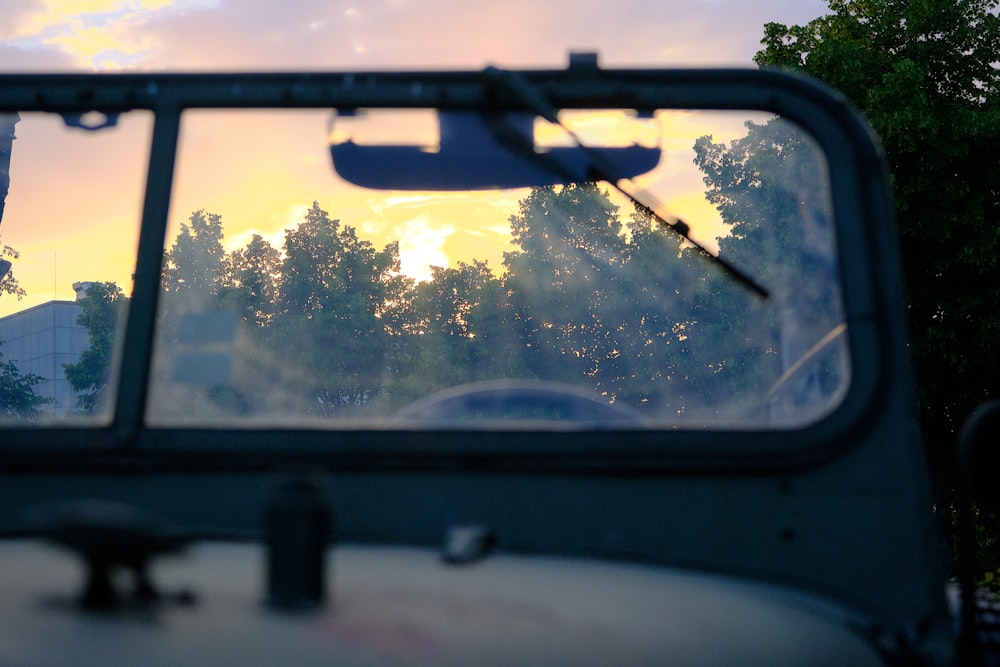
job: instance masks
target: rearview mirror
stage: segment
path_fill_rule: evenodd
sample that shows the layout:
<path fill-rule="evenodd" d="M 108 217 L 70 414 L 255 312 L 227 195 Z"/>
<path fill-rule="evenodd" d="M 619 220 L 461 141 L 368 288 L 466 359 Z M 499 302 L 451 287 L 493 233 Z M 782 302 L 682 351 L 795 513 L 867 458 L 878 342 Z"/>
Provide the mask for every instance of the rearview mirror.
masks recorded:
<path fill-rule="evenodd" d="M 350 183 L 374 189 L 409 190 L 441 190 L 500 189 L 565 184 L 593 180 L 595 160 L 606 168 L 610 164 L 618 178 L 630 178 L 651 171 L 659 163 L 660 148 L 637 145 L 611 147 L 598 145 L 545 147 L 537 145 L 534 134 L 535 114 L 527 112 L 466 112 L 440 111 L 437 116 L 439 135 L 438 145 L 389 145 L 357 144 L 351 137 L 330 143 L 331 156 L 337 174 Z"/>

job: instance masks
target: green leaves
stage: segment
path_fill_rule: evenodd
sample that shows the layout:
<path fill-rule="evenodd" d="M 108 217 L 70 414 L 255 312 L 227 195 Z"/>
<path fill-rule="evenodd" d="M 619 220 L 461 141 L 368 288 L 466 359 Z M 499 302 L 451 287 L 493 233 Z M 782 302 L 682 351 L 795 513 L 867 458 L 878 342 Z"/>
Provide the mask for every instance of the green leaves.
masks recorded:
<path fill-rule="evenodd" d="M 711 359 L 721 378 L 743 392 L 767 395 L 776 378 L 791 367 L 810 346 L 823 339 L 843 321 L 836 281 L 832 279 L 834 263 L 830 208 L 822 152 L 792 124 L 776 118 L 764 124 L 747 123 L 747 134 L 724 145 L 707 136 L 695 141 L 695 163 L 705 175 L 706 198 L 716 205 L 731 232 L 719 240 L 720 255 L 752 269 L 758 279 L 772 291 L 766 304 L 752 298 L 715 273 L 707 274 L 696 327 L 691 328 L 691 346 L 698 358 Z M 830 396 L 844 376 L 832 363 L 813 373 L 812 397 Z"/>
<path fill-rule="evenodd" d="M 1000 219 L 1000 102 L 998 98 L 1000 35 L 997 0 L 829 0 L 831 13 L 804 26 L 765 25 L 763 48 L 754 59 L 757 64 L 799 68 L 841 90 L 863 111 L 882 140 L 892 176 L 911 302 L 909 310 L 925 429 L 933 445 L 950 445 L 961 421 L 986 394 L 980 360 L 990 357 L 1000 325 L 1000 276 L 997 271 Z"/>
<path fill-rule="evenodd" d="M 359 238 L 354 227 L 342 225 L 314 202 L 300 226 L 286 231 L 283 259 L 279 270 L 278 289 L 279 299 L 274 318 L 275 335 L 280 336 L 298 356 L 307 354 L 312 373 L 304 383 L 305 390 L 326 394 L 321 412 L 329 414 L 341 407 L 365 404 L 384 394 L 386 377 L 394 367 L 390 337 L 400 334 L 406 323 L 401 313 L 407 308 L 412 281 L 399 273 L 398 243 L 391 243 L 379 252 L 369 241 Z"/>
<path fill-rule="evenodd" d="M 184 223 L 171 248 L 165 253 L 163 273 L 163 289 L 169 293 L 178 293 L 186 291 L 208 294 L 214 294 L 223 268 L 222 262 L 224 254 L 222 243 L 223 235 L 221 216 L 201 210 L 193 213 L 188 223 Z"/>
<path fill-rule="evenodd" d="M 105 392 L 109 379 L 116 334 L 121 320 L 125 315 L 129 301 L 116 283 L 95 282 L 88 287 L 80 300 L 81 312 L 77 319 L 77 324 L 87 329 L 90 345 L 81 355 L 76 364 L 64 365 L 65 376 L 77 395 L 77 407 L 81 412 L 92 413 L 96 411 L 105 397 Z"/>
<path fill-rule="evenodd" d="M 246 247 L 233 251 L 225 256 L 219 292 L 223 304 L 230 305 L 240 313 L 243 321 L 257 328 L 265 326 L 271 322 L 276 314 L 280 275 L 281 256 L 278 250 L 265 241 L 260 235 L 254 234 Z"/>
<path fill-rule="evenodd" d="M 15 297 L 19 300 L 25 296 L 26 292 L 20 285 L 16 278 L 12 268 L 0 276 L 0 296 L 7 294 Z M 0 260 L 4 260 L 13 264 L 13 260 L 19 259 L 20 255 L 18 251 L 12 247 L 4 243 L 0 243 Z"/>
<path fill-rule="evenodd" d="M 31 373 L 21 373 L 14 361 L 6 360 L 0 351 L 0 417 L 14 417 L 24 419 L 31 419 L 37 416 L 39 407 L 52 401 L 52 399 L 37 396 L 34 391 L 34 387 L 45 378 Z M 20 253 L 12 247 L 0 242 L 0 259 L 11 263 L 7 271 L 0 275 L 0 296 L 6 294 L 21 299 L 26 293 L 17 280 L 12 269 L 13 261 L 19 259 Z M 0 340 L 0 348 L 4 342 Z"/>
<path fill-rule="evenodd" d="M 12 417 L 29 420 L 37 417 L 41 406 L 51 402 L 52 398 L 43 398 L 34 393 L 34 387 L 44 378 L 30 373 L 21 373 L 14 361 L 6 360 L 0 351 L 0 417 Z"/>
<path fill-rule="evenodd" d="M 707 396 L 706 382 L 718 382 L 718 373 L 686 354 L 696 317 L 677 295 L 692 288 L 713 267 L 682 251 L 680 238 L 654 222 L 648 211 L 636 210 L 624 225 L 617 206 L 594 183 L 532 189 L 509 219 L 513 249 L 505 254 L 503 274 L 495 273 L 485 260 L 433 268 L 431 280 L 418 284 L 400 272 L 398 242 L 380 250 L 314 203 L 297 226 L 286 231 L 282 252 L 255 235 L 245 247 L 219 255 L 223 234 L 219 215 L 196 211 L 167 252 L 158 351 L 167 365 L 178 318 L 188 313 L 230 310 L 239 313 L 245 325 L 230 346 L 242 352 L 233 369 L 233 386 L 209 387 L 199 396 L 187 392 L 185 400 L 197 411 L 208 401 L 213 408 L 252 414 L 282 403 L 326 418 L 388 412 L 435 391 L 463 383 L 502 378 L 537 378 L 591 388 L 611 402 L 620 401 L 637 408 L 669 405 L 674 412 L 682 412 L 686 385 Z M 79 374 L 94 373 L 81 359 Z"/>

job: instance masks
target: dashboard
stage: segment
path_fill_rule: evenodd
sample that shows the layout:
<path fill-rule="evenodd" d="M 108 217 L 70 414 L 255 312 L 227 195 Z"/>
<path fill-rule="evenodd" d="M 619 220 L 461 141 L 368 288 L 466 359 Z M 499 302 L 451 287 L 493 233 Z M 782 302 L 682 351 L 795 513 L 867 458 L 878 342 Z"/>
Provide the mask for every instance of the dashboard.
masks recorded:
<path fill-rule="evenodd" d="M 251 543 L 203 542 L 156 564 L 153 576 L 163 598 L 153 605 L 123 605 L 108 611 L 83 610 L 75 601 L 84 576 L 77 562 L 67 554 L 32 540 L 13 540 L 0 548 L 0 619 L 0 665 L 87 665 L 352 665 L 673 664 L 693 666 L 762 665 L 883 664 L 868 642 L 851 628 L 851 616 L 814 598 L 781 588 L 728 577 L 578 558 L 546 557 L 498 553 L 469 564 L 449 564 L 432 548 L 346 544 L 330 548 L 325 555 L 327 574 L 326 604 L 309 611 L 281 611 L 267 605 L 265 548 Z"/>

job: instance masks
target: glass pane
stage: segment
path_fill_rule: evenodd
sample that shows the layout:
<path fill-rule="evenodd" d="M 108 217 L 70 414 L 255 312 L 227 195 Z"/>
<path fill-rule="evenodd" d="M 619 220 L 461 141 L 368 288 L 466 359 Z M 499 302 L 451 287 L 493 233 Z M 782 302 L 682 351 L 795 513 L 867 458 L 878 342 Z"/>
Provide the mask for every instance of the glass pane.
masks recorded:
<path fill-rule="evenodd" d="M 0 226 L 0 367 L 0 421 L 42 425 L 73 420 L 108 422 L 114 389 L 120 326 L 126 311 L 134 268 L 152 115 L 138 112 L 109 118 L 97 113 L 75 118 L 43 113 L 0 114 L 0 194 L 5 195 Z"/>
<path fill-rule="evenodd" d="M 151 424 L 244 427 L 267 425 L 333 428 L 733 428 L 796 427 L 813 422 L 836 407 L 847 388 L 849 368 L 837 272 L 826 162 L 818 147 L 787 121 L 758 113 L 662 111 L 647 119 L 623 112 L 567 112 L 569 130 L 514 118 L 504 126 L 525 136 L 500 137 L 495 118 L 442 118 L 440 133 L 424 109 L 409 117 L 399 110 L 334 117 L 328 112 L 190 111 L 183 118 L 148 417 Z M 611 156 L 601 169 L 638 170 L 631 179 L 565 182 L 574 173 L 593 173 L 593 154 L 575 147 L 573 137 Z M 734 265 L 770 295 L 763 299 L 708 254 Z M 363 189 L 336 175 L 379 181 L 384 189 Z M 523 171 L 513 168 L 512 151 L 533 164 Z M 509 148 L 522 138 L 535 145 L 534 151 Z M 526 187 L 491 188 L 488 183 L 517 181 Z"/>

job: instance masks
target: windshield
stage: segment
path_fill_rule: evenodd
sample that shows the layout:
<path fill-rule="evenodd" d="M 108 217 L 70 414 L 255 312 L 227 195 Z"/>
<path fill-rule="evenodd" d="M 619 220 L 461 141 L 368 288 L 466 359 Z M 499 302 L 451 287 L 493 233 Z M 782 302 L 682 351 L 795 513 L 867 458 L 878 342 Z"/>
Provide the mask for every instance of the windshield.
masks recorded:
<path fill-rule="evenodd" d="M 654 169 L 633 179 L 634 188 L 653 195 L 663 211 L 650 211 L 601 180 L 490 190 L 469 174 L 470 190 L 370 190 L 332 179 L 324 146 L 394 146 L 406 142 L 421 155 L 444 156 L 447 137 L 435 136 L 433 118 L 419 111 L 374 112 L 330 119 L 328 112 L 204 112 L 185 114 L 166 259 L 149 418 L 153 424 L 316 424 L 333 427 L 424 426 L 665 427 L 679 425 L 801 425 L 829 412 L 845 383 L 844 346 L 826 339 L 842 330 L 823 156 L 794 126 L 769 116 L 662 112 L 646 120 L 615 112 L 566 114 L 583 139 L 607 146 L 644 142 L 661 150 Z M 664 222 L 667 215 L 685 220 L 691 237 L 744 269 L 770 291 L 766 300 L 735 281 Z M 533 131 L 550 154 L 568 142 L 560 127 L 538 121 Z M 391 186 L 395 179 L 391 152 L 373 170 Z M 803 364 L 802 357 L 824 340 L 830 349 Z"/>
<path fill-rule="evenodd" d="M 376 429 L 550 429 L 795 428 L 813 423 L 834 410 L 847 390 L 849 375 L 825 155 L 807 135 L 780 117 L 756 112 L 660 111 L 640 117 L 626 110 L 562 111 L 556 124 L 521 114 L 516 123 L 534 146 L 530 162 L 569 164 L 503 173 L 504 151 L 472 140 L 469 122 L 492 127 L 472 114 L 446 126 L 433 110 L 366 110 L 185 110 L 182 119 L 161 283 L 145 422 L 154 427 Z M 11 266 L 0 299 L 0 363 L 27 393 L 29 408 L 6 408 L 0 419 L 31 423 L 107 420 L 114 393 L 120 326 L 131 295 L 145 142 L 135 134 L 144 114 L 128 113 L 114 127 L 87 133 L 52 115 L 20 118 L 1 237 Z M 52 332 L 53 353 L 22 341 L 31 313 L 48 308 L 67 312 L 38 326 Z M 571 150 L 582 144 L 621 154 L 620 183 Z M 113 175 L 99 157 L 121 149 L 135 161 L 113 161 Z M 715 256 L 748 276 L 759 291 L 736 279 Z M 74 342 L 63 353 L 56 342 L 63 334 Z M 11 279 L 29 296 L 17 301 Z M 461 160 L 442 166 L 460 148 Z"/>

